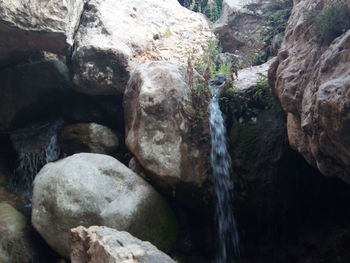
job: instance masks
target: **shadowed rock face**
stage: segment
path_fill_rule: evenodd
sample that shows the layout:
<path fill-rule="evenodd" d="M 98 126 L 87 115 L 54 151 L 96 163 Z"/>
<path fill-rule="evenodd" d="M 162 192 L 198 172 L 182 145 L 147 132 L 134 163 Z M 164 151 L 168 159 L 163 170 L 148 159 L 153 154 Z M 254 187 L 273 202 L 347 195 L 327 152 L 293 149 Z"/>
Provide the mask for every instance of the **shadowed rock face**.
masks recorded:
<path fill-rule="evenodd" d="M 31 51 L 44 50 L 56 53 L 67 54 L 73 44 L 74 33 L 79 23 L 81 13 L 83 9 L 83 0 L 71 0 L 65 1 L 61 0 L 49 1 L 32 0 L 34 1 L 16 0 L 9 1 L 0 1 L 0 35 L 2 36 L 0 42 L 0 59 L 12 53 Z"/>
<path fill-rule="evenodd" d="M 171 258 L 159 250 L 154 246 L 151 243 L 142 241 L 134 237 L 127 232 L 117 231 L 117 230 L 105 227 L 93 226 L 87 229 L 81 226 L 70 230 L 71 259 L 72 263 L 113 263 L 117 262 L 124 263 L 176 263 Z"/>
<path fill-rule="evenodd" d="M 167 62 L 152 62 L 141 65 L 133 72 L 124 96 L 124 100 L 126 131 L 126 144 L 143 168 L 147 170 L 155 183 L 169 193 L 187 185 L 199 189 L 207 179 L 208 157 L 208 148 L 209 143 L 197 144 L 201 140 L 200 136 L 194 138 L 190 127 L 195 124 L 189 112 L 193 111 L 191 97 L 191 90 L 186 82 L 186 74 L 175 64 Z M 208 126 L 196 127 L 203 136 L 208 136 L 209 132 Z M 202 109 L 204 124 L 208 121 L 207 105 Z"/>
<path fill-rule="evenodd" d="M 1 85 L 0 108 L 0 130 L 6 130 L 26 126 L 30 121 L 44 119 L 47 117 L 57 115 L 59 105 L 62 97 L 58 95 L 67 89 L 68 85 L 69 74 L 67 66 L 62 62 L 54 60 L 47 60 L 24 64 L 10 67 L 0 70 Z"/>
<path fill-rule="evenodd" d="M 295 1 L 293 10 L 281 49 L 278 55 L 278 59 L 272 66 L 269 73 L 270 81 L 284 109 L 288 114 L 287 124 L 289 141 L 292 147 L 303 155 L 308 162 L 319 169 L 326 176 L 337 176 L 350 184 L 350 103 L 350 69 L 349 65 L 350 53 L 350 31 L 346 32 L 327 46 L 322 46 L 316 42 L 316 38 L 313 26 L 309 22 L 306 11 L 329 6 L 331 1 L 321 0 L 309 1 Z M 346 2 L 350 5 L 350 1 Z"/>
<path fill-rule="evenodd" d="M 86 152 L 106 154 L 113 154 L 117 149 L 119 145 L 119 139 L 116 133 L 107 127 L 99 124 L 93 123 L 78 123 L 66 126 L 61 133 L 61 141 L 60 141 L 63 152 L 70 154 L 81 152 Z"/>

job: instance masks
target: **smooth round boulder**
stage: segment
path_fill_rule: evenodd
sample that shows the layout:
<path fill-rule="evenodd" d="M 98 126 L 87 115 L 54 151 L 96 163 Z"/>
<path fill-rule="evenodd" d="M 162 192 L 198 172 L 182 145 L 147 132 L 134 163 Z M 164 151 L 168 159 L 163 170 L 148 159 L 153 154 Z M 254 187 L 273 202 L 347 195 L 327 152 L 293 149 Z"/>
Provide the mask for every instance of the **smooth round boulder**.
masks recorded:
<path fill-rule="evenodd" d="M 33 252 L 27 238 L 25 231 L 27 227 L 26 218 L 12 206 L 5 202 L 1 202 L 0 205 L 0 262 L 4 263 L 21 262 L 31 262 L 33 258 Z"/>
<path fill-rule="evenodd" d="M 96 123 L 79 123 L 66 126 L 61 133 L 61 146 L 64 153 L 71 154 L 82 152 L 86 152 L 106 154 L 110 154 L 114 153 L 117 149 L 119 145 L 119 139 L 116 133 L 107 127 Z"/>
<path fill-rule="evenodd" d="M 141 240 L 146 240 L 151 242 L 161 249 L 166 251 L 171 248 L 176 238 L 177 223 L 172 211 L 164 200 L 148 183 L 117 160 L 107 155 L 88 153 L 81 153 L 66 158 L 56 162 L 45 165 L 36 177 L 34 181 L 32 220 L 33 225 L 51 247 L 61 255 L 67 258 L 69 257 L 69 248 L 68 239 L 70 229 L 82 225 L 87 227 L 93 225 L 107 226 L 122 231 L 127 231 Z"/>

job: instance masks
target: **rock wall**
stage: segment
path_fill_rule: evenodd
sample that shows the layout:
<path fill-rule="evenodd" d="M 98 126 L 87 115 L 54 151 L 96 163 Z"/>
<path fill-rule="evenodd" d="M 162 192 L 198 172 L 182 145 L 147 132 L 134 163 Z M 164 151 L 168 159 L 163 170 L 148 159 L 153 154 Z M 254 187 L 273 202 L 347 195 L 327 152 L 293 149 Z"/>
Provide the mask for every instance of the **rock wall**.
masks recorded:
<path fill-rule="evenodd" d="M 251 0 L 253 1 L 233 0 L 224 0 L 223 3 L 221 18 L 214 24 L 214 31 L 219 40 L 224 52 L 235 53 L 241 57 L 240 68 L 250 66 L 255 55 L 263 48 L 264 44 L 262 40 L 262 33 L 264 26 L 264 20 L 262 16 L 262 11 L 264 7 L 265 1 Z"/>
<path fill-rule="evenodd" d="M 316 167 L 326 176 L 337 176 L 346 182 L 350 183 L 350 103 L 350 81 L 349 77 L 350 73 L 349 61 L 350 57 L 350 29 L 327 45 L 317 44 L 315 29 L 308 16 L 308 11 L 319 10 L 329 7 L 332 1 L 322 0 L 300 0 L 294 2 L 294 6 L 280 51 L 277 60 L 270 69 L 269 75 L 271 84 L 284 109 L 288 114 L 287 124 L 289 141 L 292 147 L 303 155 L 310 164 Z M 345 2 L 350 6 L 350 1 Z"/>

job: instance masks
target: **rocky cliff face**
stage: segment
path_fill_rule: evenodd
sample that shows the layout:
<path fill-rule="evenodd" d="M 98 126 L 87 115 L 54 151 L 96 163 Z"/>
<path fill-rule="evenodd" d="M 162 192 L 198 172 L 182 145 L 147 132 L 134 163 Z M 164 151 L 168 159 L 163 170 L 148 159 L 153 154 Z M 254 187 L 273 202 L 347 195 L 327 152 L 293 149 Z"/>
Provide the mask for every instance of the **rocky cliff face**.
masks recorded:
<path fill-rule="evenodd" d="M 262 38 L 262 33 L 264 26 L 264 21 L 262 15 L 262 11 L 265 1 L 251 0 L 253 1 L 241 0 L 224 0 L 223 5 L 222 14 L 219 20 L 214 24 L 214 33 L 218 36 L 224 52 L 236 53 L 242 58 L 241 67 L 245 67 L 251 65 L 254 55 L 262 49 L 264 45 Z"/>
<path fill-rule="evenodd" d="M 288 114 L 287 122 L 289 142 L 294 149 L 301 153 L 310 164 L 316 167 L 326 176 L 337 176 L 346 182 L 350 183 L 350 103 L 350 70 L 349 66 L 350 52 L 350 30 L 344 33 L 328 45 L 320 45 L 316 40 L 316 34 L 314 26 L 310 21 L 308 11 L 321 10 L 328 7 L 334 1 L 322 0 L 295 0 L 293 10 L 281 49 L 278 55 L 278 59 L 272 66 L 269 73 L 270 81 L 284 109 Z M 350 6 L 350 0 L 345 2 Z"/>

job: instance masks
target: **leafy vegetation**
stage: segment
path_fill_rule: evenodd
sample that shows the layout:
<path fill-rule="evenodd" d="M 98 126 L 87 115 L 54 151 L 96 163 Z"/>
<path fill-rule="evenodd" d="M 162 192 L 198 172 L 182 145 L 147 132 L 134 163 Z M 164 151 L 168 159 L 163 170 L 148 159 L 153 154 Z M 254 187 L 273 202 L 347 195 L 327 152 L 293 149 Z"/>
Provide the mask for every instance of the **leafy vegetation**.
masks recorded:
<path fill-rule="evenodd" d="M 259 65 L 265 63 L 267 60 L 276 55 L 279 48 L 282 42 L 287 24 L 289 18 L 291 13 L 293 3 L 289 0 L 274 0 L 265 8 L 263 15 L 266 27 L 262 35 L 264 47 L 260 53 L 255 57 L 253 61 L 253 65 Z"/>
<path fill-rule="evenodd" d="M 172 34 L 172 33 L 169 27 L 168 26 L 162 36 L 164 38 L 169 38 Z"/>
<path fill-rule="evenodd" d="M 320 11 L 309 12 L 309 18 L 313 24 L 315 28 L 318 43 L 323 44 L 329 44 L 337 37 L 341 35 L 345 32 L 350 29 L 350 11 L 347 5 L 343 3 L 337 2 L 339 3 L 334 3 Z"/>
<path fill-rule="evenodd" d="M 206 15 L 212 22 L 216 21 L 220 16 L 222 7 L 222 4 L 223 0 L 216 0 L 212 2 L 212 4 L 207 0 L 179 0 L 180 4 L 193 11 L 202 13 Z"/>
<path fill-rule="evenodd" d="M 218 41 L 215 39 L 211 39 L 203 49 L 203 55 L 194 59 L 195 50 L 191 50 L 188 55 L 187 74 L 187 81 L 191 91 L 191 100 L 185 107 L 184 112 L 187 118 L 191 120 L 190 125 L 190 133 L 193 140 L 192 141 L 203 145 L 209 143 L 210 139 L 210 135 L 208 132 L 208 107 L 211 95 L 208 86 L 209 79 L 220 73 L 224 73 L 229 79 L 232 74 L 232 64 L 224 62 L 216 58 L 221 51 L 218 45 Z M 230 81 L 226 82 L 230 84 Z"/>
<path fill-rule="evenodd" d="M 226 62 L 219 58 L 219 54 L 223 51 L 220 47 L 217 39 L 214 38 L 209 40 L 207 44 L 203 48 L 203 54 L 195 59 L 193 59 L 193 54 L 195 54 L 197 50 L 192 50 L 188 55 L 192 66 L 199 74 L 203 76 L 206 82 L 211 78 L 220 73 L 225 74 L 229 80 L 235 65 L 230 62 Z"/>

